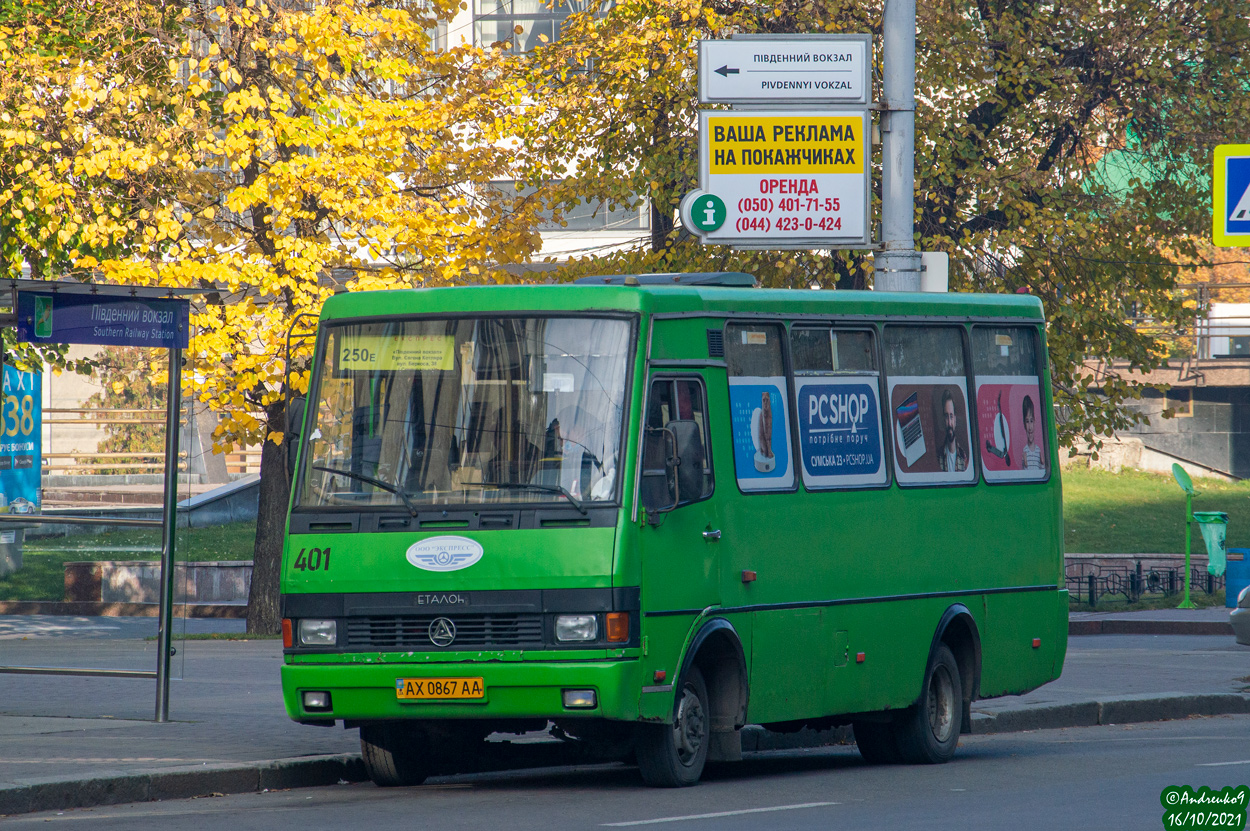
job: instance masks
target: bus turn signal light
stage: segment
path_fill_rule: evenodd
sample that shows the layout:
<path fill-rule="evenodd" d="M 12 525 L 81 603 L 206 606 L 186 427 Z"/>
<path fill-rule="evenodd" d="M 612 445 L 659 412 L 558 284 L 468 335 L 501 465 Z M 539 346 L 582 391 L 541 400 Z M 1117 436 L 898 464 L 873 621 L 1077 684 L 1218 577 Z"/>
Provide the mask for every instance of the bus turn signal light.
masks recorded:
<path fill-rule="evenodd" d="M 289 619 L 282 619 L 282 636 L 284 648 L 293 648 L 293 634 L 292 621 Z"/>
<path fill-rule="evenodd" d="M 757 578 L 757 573 L 753 570 L 743 570 L 741 579 L 743 583 L 754 582 Z"/>
<path fill-rule="evenodd" d="M 1041 642 L 1041 638 L 1034 638 L 1032 642 L 1033 649 L 1040 648 Z"/>
<path fill-rule="evenodd" d="M 629 613 L 625 612 L 613 612 L 607 614 L 606 621 L 607 641 L 617 643 L 629 641 Z"/>

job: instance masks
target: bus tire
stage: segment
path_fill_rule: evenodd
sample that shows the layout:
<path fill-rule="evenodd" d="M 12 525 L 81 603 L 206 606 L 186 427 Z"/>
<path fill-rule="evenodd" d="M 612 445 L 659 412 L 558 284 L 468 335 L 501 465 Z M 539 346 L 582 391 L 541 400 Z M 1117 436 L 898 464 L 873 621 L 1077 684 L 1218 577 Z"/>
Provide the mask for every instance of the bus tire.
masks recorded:
<path fill-rule="evenodd" d="M 903 712 L 895 726 L 898 748 L 904 762 L 911 764 L 934 764 L 948 762 L 954 755 L 961 730 L 963 695 L 958 665 L 949 647 L 943 642 L 935 652 L 925 673 L 921 696 L 916 705 Z"/>
<path fill-rule="evenodd" d="M 858 721 L 853 723 L 852 727 L 858 750 L 863 759 L 870 764 L 897 764 L 902 758 L 898 746 L 893 721 L 879 722 Z"/>
<path fill-rule="evenodd" d="M 643 780 L 652 787 L 683 787 L 696 784 L 701 776 L 706 762 L 710 740 L 710 713 L 707 689 L 701 671 L 692 665 L 684 674 L 679 690 L 674 722 L 670 724 L 639 724 L 636 740 L 636 757 Z"/>
<path fill-rule="evenodd" d="M 428 745 L 422 732 L 414 726 L 386 723 L 363 725 L 360 729 L 361 754 L 368 777 L 379 787 L 410 786 L 422 784 L 429 774 L 427 759 Z"/>

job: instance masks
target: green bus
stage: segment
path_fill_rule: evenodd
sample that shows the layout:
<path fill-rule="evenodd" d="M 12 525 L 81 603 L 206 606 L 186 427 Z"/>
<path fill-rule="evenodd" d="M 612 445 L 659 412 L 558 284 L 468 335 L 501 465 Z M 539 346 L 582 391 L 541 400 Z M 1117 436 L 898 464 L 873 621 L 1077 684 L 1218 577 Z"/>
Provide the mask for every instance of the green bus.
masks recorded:
<path fill-rule="evenodd" d="M 283 691 L 289 716 L 302 723 L 358 728 L 367 774 L 379 785 L 417 784 L 489 734 L 544 729 L 615 758 L 634 757 L 647 784 L 672 787 L 697 783 L 707 760 L 739 760 L 744 724 L 782 731 L 851 724 L 860 752 L 870 762 L 938 763 L 951 759 L 976 699 L 1027 692 L 1059 676 L 1066 650 L 1068 601 L 1063 577 L 1061 499 L 1042 306 L 1036 297 L 760 289 L 749 274 L 599 276 L 564 285 L 465 287 L 336 295 L 323 304 L 308 399 L 291 401 L 289 416 L 298 447 L 282 569 Z"/>

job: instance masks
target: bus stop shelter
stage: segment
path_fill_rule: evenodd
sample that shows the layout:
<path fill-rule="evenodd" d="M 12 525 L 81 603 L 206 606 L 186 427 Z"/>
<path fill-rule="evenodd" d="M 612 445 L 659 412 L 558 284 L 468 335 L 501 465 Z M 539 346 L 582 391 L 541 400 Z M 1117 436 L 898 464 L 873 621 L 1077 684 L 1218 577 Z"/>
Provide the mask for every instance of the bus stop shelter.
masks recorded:
<path fill-rule="evenodd" d="M 138 669 L 0 665 L 0 672 L 7 673 L 152 678 L 156 680 L 155 721 L 168 721 L 174 588 L 174 568 L 178 473 L 178 458 L 183 354 L 189 342 L 189 297 L 204 293 L 197 289 L 17 279 L 0 282 L 0 297 L 8 293 L 9 303 L 0 302 L 0 326 L 13 329 L 17 342 L 37 344 L 78 344 L 168 349 L 168 369 L 161 519 L 121 517 L 89 517 L 52 513 L 0 514 L 0 526 L 87 525 L 159 528 L 161 537 L 159 606 L 158 610 L 156 664 L 153 669 Z"/>

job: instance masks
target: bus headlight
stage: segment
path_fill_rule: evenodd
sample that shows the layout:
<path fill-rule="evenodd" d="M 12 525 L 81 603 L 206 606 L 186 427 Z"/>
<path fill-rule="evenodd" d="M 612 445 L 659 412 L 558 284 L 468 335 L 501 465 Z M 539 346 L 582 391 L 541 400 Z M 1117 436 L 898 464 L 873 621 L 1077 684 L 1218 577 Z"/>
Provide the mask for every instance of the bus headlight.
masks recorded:
<path fill-rule="evenodd" d="M 555 632 L 557 640 L 563 642 L 594 641 L 597 636 L 597 619 L 595 615 L 561 615 L 556 618 Z"/>
<path fill-rule="evenodd" d="M 304 646 L 334 646 L 337 642 L 337 621 L 331 620 L 301 619 L 299 623 L 299 643 Z"/>
<path fill-rule="evenodd" d="M 305 691 L 303 694 L 303 703 L 304 709 L 311 712 L 316 711 L 328 711 L 332 708 L 330 691 Z"/>
<path fill-rule="evenodd" d="M 595 690 L 591 689 L 579 690 L 567 689 L 562 691 L 562 695 L 564 707 L 568 709 L 594 709 L 597 705 L 597 699 Z"/>

